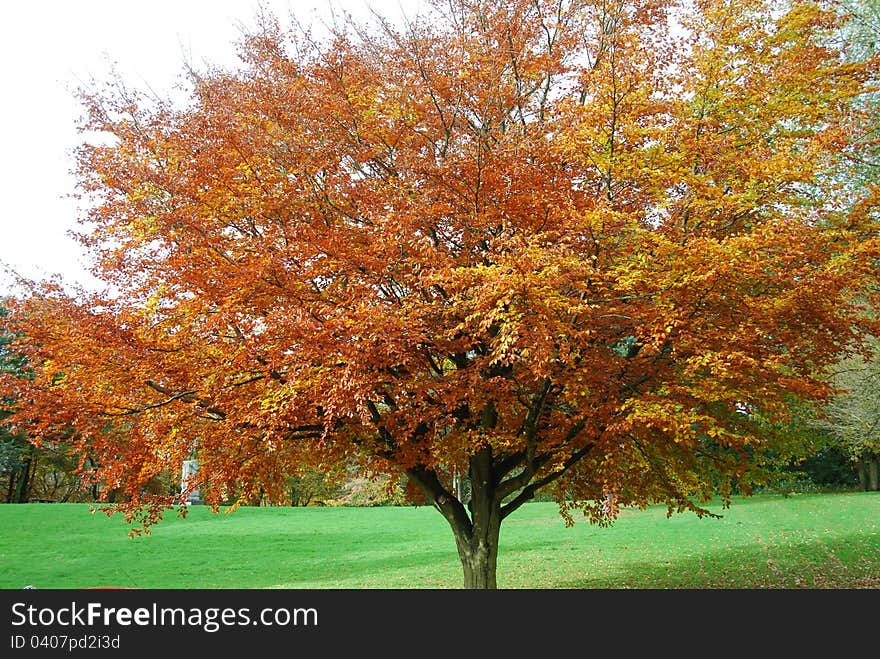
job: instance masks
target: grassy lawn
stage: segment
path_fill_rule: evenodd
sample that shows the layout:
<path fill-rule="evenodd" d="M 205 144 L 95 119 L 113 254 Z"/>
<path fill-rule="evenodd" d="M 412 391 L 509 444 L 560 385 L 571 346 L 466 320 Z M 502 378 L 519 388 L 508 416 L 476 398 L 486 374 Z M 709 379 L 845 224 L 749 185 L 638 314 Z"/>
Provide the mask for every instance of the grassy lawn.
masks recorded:
<path fill-rule="evenodd" d="M 243 508 L 234 513 L 214 515 L 205 507 L 194 507 L 186 520 L 168 516 L 149 536 L 129 538 L 122 518 L 90 513 L 86 504 L 0 505 L 0 588 L 17 589 L 29 584 L 39 588 L 124 587 L 153 588 L 459 588 L 462 579 L 450 529 L 436 511 L 426 507 L 376 508 Z M 602 529 L 581 521 L 566 529 L 554 504 L 534 503 L 521 508 L 502 525 L 498 583 L 503 588 L 880 588 L 880 493 L 849 493 L 820 495 L 762 496 L 735 499 L 730 510 L 709 506 L 724 519 L 698 519 L 690 513 L 667 518 L 663 507 L 626 511 L 612 528 Z"/>

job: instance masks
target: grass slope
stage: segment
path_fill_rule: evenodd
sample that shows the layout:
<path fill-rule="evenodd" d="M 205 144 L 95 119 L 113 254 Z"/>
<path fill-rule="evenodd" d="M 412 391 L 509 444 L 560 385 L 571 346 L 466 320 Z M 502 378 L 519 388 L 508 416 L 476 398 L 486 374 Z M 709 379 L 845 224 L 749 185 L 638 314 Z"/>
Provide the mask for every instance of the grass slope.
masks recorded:
<path fill-rule="evenodd" d="M 89 513 L 89 506 L 76 504 L 0 505 L 0 588 L 15 589 L 29 584 L 39 588 L 126 587 L 151 588 L 459 588 L 460 569 L 451 533 L 444 520 L 432 508 L 243 508 L 232 514 L 213 514 L 205 507 L 194 507 L 186 520 L 170 516 L 145 537 L 129 538 L 122 518 Z M 581 521 L 566 529 L 554 504 L 534 503 L 523 507 L 502 525 L 498 579 L 500 588 L 880 588 L 880 496 L 876 492 L 827 495 L 767 496 L 735 499 L 730 509 L 711 506 L 723 519 L 698 519 L 690 513 L 667 518 L 663 507 L 626 511 L 612 528 L 602 529 Z"/>

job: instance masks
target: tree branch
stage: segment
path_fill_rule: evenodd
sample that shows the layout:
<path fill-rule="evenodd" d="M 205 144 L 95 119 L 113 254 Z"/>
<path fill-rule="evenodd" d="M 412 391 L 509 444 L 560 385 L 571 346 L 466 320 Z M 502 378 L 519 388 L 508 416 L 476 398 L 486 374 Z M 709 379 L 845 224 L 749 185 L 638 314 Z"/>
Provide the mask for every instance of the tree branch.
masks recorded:
<path fill-rule="evenodd" d="M 167 388 L 158 384 L 151 380 L 146 380 L 145 385 L 159 392 L 171 397 L 171 399 L 163 404 L 176 400 L 193 403 L 197 406 L 205 409 L 208 417 L 214 420 L 222 420 L 226 418 L 226 414 L 203 399 L 197 397 L 195 391 L 187 391 L 175 393 Z"/>
<path fill-rule="evenodd" d="M 559 470 L 555 471 L 526 487 L 512 500 L 501 508 L 501 518 L 502 520 L 519 508 L 523 504 L 534 497 L 535 492 L 539 489 L 555 481 L 565 473 L 575 464 L 588 454 L 595 444 L 591 442 L 570 456 Z"/>
<path fill-rule="evenodd" d="M 463 504 L 448 490 L 443 486 L 434 470 L 421 464 L 406 470 L 407 475 L 422 489 L 426 497 L 444 517 L 456 533 L 463 532 L 470 536 L 473 528 L 471 520 Z"/>

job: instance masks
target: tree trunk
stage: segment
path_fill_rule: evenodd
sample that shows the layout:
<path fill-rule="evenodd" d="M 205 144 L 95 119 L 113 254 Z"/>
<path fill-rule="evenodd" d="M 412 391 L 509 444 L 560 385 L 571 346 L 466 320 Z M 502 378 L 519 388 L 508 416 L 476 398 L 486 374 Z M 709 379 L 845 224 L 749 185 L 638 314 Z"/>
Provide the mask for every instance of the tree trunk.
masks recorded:
<path fill-rule="evenodd" d="M 496 589 L 497 560 L 501 520 L 499 507 L 489 504 L 486 510 L 487 514 L 484 519 L 477 515 L 478 521 L 472 525 L 470 533 L 463 532 L 459 529 L 453 529 L 459 556 L 463 568 L 464 588 L 469 589 Z M 492 507 L 496 508 L 494 512 L 490 511 Z"/>
<path fill-rule="evenodd" d="M 17 472 L 14 470 L 9 473 L 9 478 L 7 496 L 7 503 L 13 503 L 13 499 L 15 492 L 15 484 L 16 480 L 15 477 Z"/>
<path fill-rule="evenodd" d="M 469 473 L 471 488 L 471 497 L 469 502 L 471 522 L 469 532 L 463 534 L 461 529 L 453 528 L 456 539 L 456 543 L 464 574 L 464 587 L 471 589 L 497 589 L 496 572 L 501 520 L 500 501 L 496 500 L 495 484 L 491 470 L 492 455 L 490 449 L 484 449 L 470 458 Z"/>
<path fill-rule="evenodd" d="M 27 456 L 24 460 L 16 488 L 15 501 L 19 503 L 26 503 L 28 500 L 32 467 L 35 472 L 36 454 L 36 447 L 31 444 Z"/>
<path fill-rule="evenodd" d="M 100 495 L 99 481 L 95 479 L 90 486 L 92 501 L 97 501 Z M 94 471 L 97 466 L 97 464 L 92 457 L 88 457 L 88 462 L 90 469 Z"/>
<path fill-rule="evenodd" d="M 859 480 L 860 490 L 864 491 L 868 491 L 868 472 L 866 464 L 864 460 L 860 459 L 856 461 L 856 468 Z"/>
<path fill-rule="evenodd" d="M 421 487 L 427 500 L 433 504 L 448 522 L 453 532 L 463 571 L 463 586 L 469 589 L 497 589 L 496 572 L 501 520 L 501 502 L 496 495 L 496 485 L 491 470 L 492 461 L 491 450 L 487 448 L 472 456 L 469 469 L 470 493 L 468 508 L 441 483 L 435 470 L 424 467 L 411 468 L 407 472 L 411 479 Z"/>
<path fill-rule="evenodd" d="M 866 455 L 856 461 L 856 467 L 859 479 L 860 489 L 863 491 L 880 491 L 880 456 L 874 455 Z"/>

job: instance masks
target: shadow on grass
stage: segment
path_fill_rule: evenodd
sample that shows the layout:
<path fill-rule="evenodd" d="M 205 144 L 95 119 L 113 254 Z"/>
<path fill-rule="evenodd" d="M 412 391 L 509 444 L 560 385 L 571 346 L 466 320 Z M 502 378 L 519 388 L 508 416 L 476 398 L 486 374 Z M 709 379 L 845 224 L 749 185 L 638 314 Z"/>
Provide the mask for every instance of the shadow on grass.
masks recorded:
<path fill-rule="evenodd" d="M 652 589 L 835 589 L 880 588 L 880 537 L 873 537 L 866 544 L 864 536 L 850 536 L 827 542 L 809 541 L 791 545 L 765 547 L 758 544 L 731 547 L 672 561 L 661 560 L 625 563 L 608 578 L 586 578 L 560 581 L 549 587 L 560 589 L 606 589 L 629 588 Z"/>

